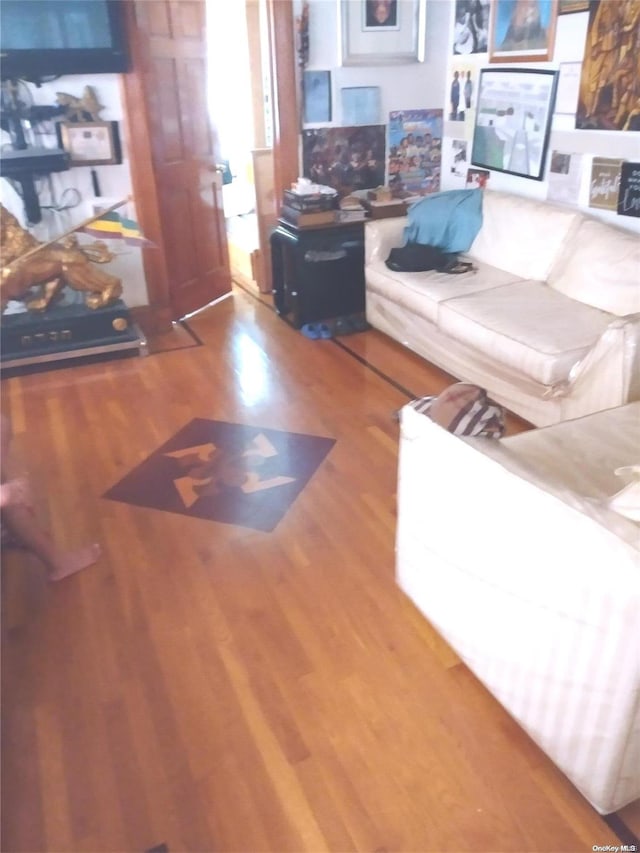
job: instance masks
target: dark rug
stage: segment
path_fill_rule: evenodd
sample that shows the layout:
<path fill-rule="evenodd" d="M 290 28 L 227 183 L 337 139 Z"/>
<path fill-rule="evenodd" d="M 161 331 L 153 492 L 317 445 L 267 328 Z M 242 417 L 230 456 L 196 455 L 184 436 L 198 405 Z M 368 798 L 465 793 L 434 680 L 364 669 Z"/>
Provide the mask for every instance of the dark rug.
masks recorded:
<path fill-rule="evenodd" d="M 273 530 L 334 445 L 335 439 L 197 418 L 189 423 L 104 494 L 107 499 L 213 521 L 237 525 L 263 531 Z"/>

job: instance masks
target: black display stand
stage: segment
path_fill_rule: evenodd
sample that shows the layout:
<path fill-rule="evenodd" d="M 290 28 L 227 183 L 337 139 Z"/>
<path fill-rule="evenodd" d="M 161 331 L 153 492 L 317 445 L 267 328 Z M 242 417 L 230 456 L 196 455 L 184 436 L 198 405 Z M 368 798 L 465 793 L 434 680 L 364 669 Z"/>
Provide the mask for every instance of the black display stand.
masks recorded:
<path fill-rule="evenodd" d="M 297 329 L 308 323 L 361 313 L 365 307 L 364 257 L 364 222 L 332 224 L 314 227 L 298 227 L 281 219 L 270 237 L 274 304 L 278 314 Z"/>
<path fill-rule="evenodd" d="M 42 313 L 28 312 L 3 314 L 0 329 L 0 367 L 5 368 L 59 361 L 90 356 L 130 351 L 142 355 L 146 354 L 146 342 L 130 315 L 129 310 L 123 301 L 119 300 L 103 308 L 93 310 L 86 307 L 83 294 L 66 289 L 62 301 Z"/>

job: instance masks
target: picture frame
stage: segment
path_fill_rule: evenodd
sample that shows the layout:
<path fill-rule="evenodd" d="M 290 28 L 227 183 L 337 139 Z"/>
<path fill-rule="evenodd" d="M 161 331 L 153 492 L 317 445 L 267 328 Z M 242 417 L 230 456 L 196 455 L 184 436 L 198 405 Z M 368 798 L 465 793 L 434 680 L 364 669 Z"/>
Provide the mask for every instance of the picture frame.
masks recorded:
<path fill-rule="evenodd" d="M 426 0 L 340 0 L 340 27 L 341 61 L 344 66 L 362 65 L 374 66 L 420 62 L 424 61 Z M 374 6 L 378 16 L 374 24 Z"/>
<path fill-rule="evenodd" d="M 122 155 L 117 121 L 94 121 L 92 122 L 59 122 L 56 127 L 58 136 L 59 145 L 70 154 L 70 166 L 116 165 L 122 162 Z"/>
<path fill-rule="evenodd" d="M 629 24 L 629 13 L 634 9 L 632 0 L 622 0 L 614 3 L 591 3 L 588 15 L 584 55 L 582 60 L 578 102 L 575 119 L 575 128 L 579 130 L 640 131 L 640 112 L 637 108 L 637 51 L 633 40 L 638 30 Z M 606 42 L 606 51 L 602 48 Z M 602 39 L 605 32 L 606 40 Z"/>
<path fill-rule="evenodd" d="M 304 111 L 304 122 L 308 124 L 330 122 L 332 117 L 331 80 L 331 71 L 304 70 L 303 75 Z"/>
<path fill-rule="evenodd" d="M 590 6 L 590 0 L 558 0 L 558 14 L 560 15 L 578 13 L 588 11 Z"/>
<path fill-rule="evenodd" d="M 551 61 L 553 57 L 558 9 L 558 0 L 532 0 L 533 6 L 529 3 L 523 5 L 522 0 L 495 0 L 491 10 L 489 56 L 489 63 L 507 62 L 512 63 L 522 62 Z M 530 15 L 532 7 L 535 13 L 533 18 L 524 16 Z"/>
<path fill-rule="evenodd" d="M 557 71 L 513 68 L 485 68 L 480 71 L 480 79 L 471 157 L 472 164 L 484 168 L 534 180 L 542 180 L 549 141 L 557 84 Z"/>
<path fill-rule="evenodd" d="M 375 188 L 385 184 L 386 143 L 386 124 L 366 126 L 330 127 L 310 128 L 302 131 L 302 150 L 303 176 L 316 183 L 334 188 L 340 198 L 358 191 Z"/>
<path fill-rule="evenodd" d="M 342 108 L 342 122 L 343 126 L 370 125 L 380 124 L 380 87 L 371 87 L 359 86 L 357 87 L 345 87 L 341 88 Z"/>

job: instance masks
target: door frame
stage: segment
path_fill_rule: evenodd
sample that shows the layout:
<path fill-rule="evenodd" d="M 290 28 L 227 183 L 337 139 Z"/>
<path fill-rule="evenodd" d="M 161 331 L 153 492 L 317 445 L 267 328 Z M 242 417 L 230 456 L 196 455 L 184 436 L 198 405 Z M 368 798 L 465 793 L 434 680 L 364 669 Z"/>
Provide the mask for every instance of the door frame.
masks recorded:
<path fill-rule="evenodd" d="M 171 328 L 172 318 L 168 269 L 159 211 L 158 190 L 153 168 L 150 126 L 144 81 L 148 58 L 144 40 L 137 31 L 135 17 L 135 3 L 141 0 L 127 0 L 125 18 L 131 58 L 131 71 L 121 76 L 121 89 L 126 117 L 127 144 L 136 214 L 144 233 L 158 247 L 142 253 L 148 300 L 148 305 L 133 309 L 133 314 L 147 333 L 165 331 Z M 299 140 L 298 95 L 296 76 L 295 28 L 292 0 L 264 0 L 271 83 L 271 100 L 273 112 L 274 188 L 274 206 L 278 206 L 284 190 L 298 177 Z"/>

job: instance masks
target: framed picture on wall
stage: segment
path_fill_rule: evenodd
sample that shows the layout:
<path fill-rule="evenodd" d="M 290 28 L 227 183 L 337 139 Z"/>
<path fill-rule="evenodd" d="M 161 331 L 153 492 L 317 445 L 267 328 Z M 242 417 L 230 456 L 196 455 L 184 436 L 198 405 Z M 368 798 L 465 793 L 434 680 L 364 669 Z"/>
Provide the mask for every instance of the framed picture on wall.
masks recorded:
<path fill-rule="evenodd" d="M 426 0 L 340 0 L 341 49 L 343 65 L 367 65 L 372 66 L 421 62 L 424 58 L 425 26 L 425 12 Z"/>
<path fill-rule="evenodd" d="M 557 81 L 557 71 L 502 68 L 502 69 L 481 69 L 471 160 L 473 165 L 536 180 L 542 180 L 551 126 Z"/>
<path fill-rule="evenodd" d="M 553 57 L 557 16 L 558 11 L 557 0 L 494 0 L 491 13 L 489 59 L 490 63 L 505 62 L 513 63 L 517 62 L 550 61 Z"/>
<path fill-rule="evenodd" d="M 637 7 L 634 0 L 619 0 L 615 2 L 592 3 L 589 13 L 584 56 L 581 69 L 578 104 L 576 115 L 576 130 L 640 131 L 640 108 L 638 104 L 638 73 L 637 69 L 638 55 L 637 40 L 638 36 Z M 634 27 L 629 23 L 635 20 Z"/>
<path fill-rule="evenodd" d="M 342 124 L 346 126 L 365 124 L 372 125 L 380 122 L 380 87 L 343 87 L 341 91 L 342 103 Z"/>
<path fill-rule="evenodd" d="M 60 147 L 64 148 L 70 155 L 71 166 L 114 165 L 122 162 L 121 149 L 117 121 L 95 121 L 93 122 L 59 122 L 56 126 Z"/>
<path fill-rule="evenodd" d="M 331 75 L 329 71 L 304 70 L 303 75 L 304 113 L 304 123 L 310 123 L 327 122 L 331 121 Z"/>

